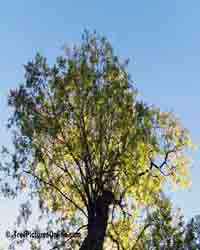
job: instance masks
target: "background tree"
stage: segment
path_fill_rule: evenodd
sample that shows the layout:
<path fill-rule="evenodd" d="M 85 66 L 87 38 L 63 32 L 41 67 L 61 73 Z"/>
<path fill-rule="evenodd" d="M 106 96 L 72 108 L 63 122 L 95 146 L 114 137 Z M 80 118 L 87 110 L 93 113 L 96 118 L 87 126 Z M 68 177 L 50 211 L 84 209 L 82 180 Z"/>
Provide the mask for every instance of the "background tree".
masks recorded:
<path fill-rule="evenodd" d="M 37 195 L 40 209 L 44 216 L 48 213 L 58 215 L 58 220 L 66 231 L 76 230 L 81 233 L 81 238 L 75 241 L 73 237 L 62 242 L 63 250 L 74 240 L 73 249 L 94 250 L 111 249 L 132 249 L 138 233 L 135 218 L 145 206 L 157 206 L 160 194 L 166 181 L 176 184 L 187 185 L 188 181 L 188 169 L 189 163 L 186 156 L 186 150 L 192 146 L 188 131 L 182 127 L 180 122 L 173 114 L 161 111 L 138 100 L 136 90 L 127 71 L 127 61 L 121 62 L 114 53 L 112 47 L 106 38 L 100 36 L 95 33 L 91 34 L 87 31 L 83 33 L 81 45 L 70 49 L 66 49 L 65 55 L 57 58 L 57 62 L 53 66 L 47 65 L 47 59 L 37 54 L 34 60 L 29 62 L 25 66 L 25 81 L 16 89 L 10 91 L 8 104 L 12 109 L 12 114 L 8 126 L 13 130 L 13 141 L 15 152 L 10 155 L 12 162 L 1 168 L 3 172 L 15 179 L 16 187 L 13 182 L 11 187 L 7 181 L 3 188 L 4 193 L 15 194 L 26 187 L 33 196 Z"/>
<path fill-rule="evenodd" d="M 160 200 L 160 205 L 153 211 L 149 214 L 146 219 L 143 227 L 145 230 L 138 241 L 135 249 L 152 250 L 174 250 L 172 249 L 181 250 L 186 250 L 185 245 L 185 222 L 183 216 L 179 213 L 174 213 L 173 208 L 172 210 L 172 205 L 169 199 L 164 198 Z"/>
<path fill-rule="evenodd" d="M 200 248 L 200 215 L 196 215 L 195 217 L 190 220 L 187 224 L 185 231 L 185 249 L 190 250 L 199 250 Z"/>
<path fill-rule="evenodd" d="M 200 230 L 199 215 L 198 215 L 191 219 L 187 223 L 183 216 L 180 212 L 176 213 L 173 211 L 171 202 L 165 198 L 160 201 L 160 205 L 152 212 L 148 215 L 143 226 L 143 230 L 141 230 L 141 234 L 139 236 L 134 249 L 139 250 L 141 249 L 146 250 L 199 250 L 200 246 L 199 234 Z"/>

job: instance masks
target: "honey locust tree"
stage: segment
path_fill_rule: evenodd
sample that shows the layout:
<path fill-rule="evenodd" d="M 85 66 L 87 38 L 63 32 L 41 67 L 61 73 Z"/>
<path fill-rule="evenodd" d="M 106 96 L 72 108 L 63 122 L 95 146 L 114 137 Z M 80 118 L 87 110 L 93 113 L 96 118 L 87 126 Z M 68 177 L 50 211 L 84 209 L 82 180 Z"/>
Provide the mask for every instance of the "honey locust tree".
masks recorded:
<path fill-rule="evenodd" d="M 15 150 L 11 155 L 12 163 L 3 168 L 16 180 L 16 193 L 24 188 L 37 195 L 41 211 L 47 210 L 54 214 L 58 214 L 67 225 L 73 225 L 81 234 L 81 238 L 74 243 L 73 248 L 82 250 L 123 249 L 130 250 L 134 248 L 138 233 L 135 221 L 136 213 L 146 206 L 156 206 L 159 195 L 163 190 L 165 182 L 186 185 L 188 181 L 188 171 L 189 162 L 186 156 L 186 151 L 192 145 L 188 131 L 182 127 L 180 121 L 172 114 L 146 104 L 138 99 L 136 89 L 128 72 L 128 62 L 120 60 L 114 53 L 112 47 L 106 38 L 94 33 L 90 33 L 86 31 L 83 35 L 81 44 L 65 51 L 64 55 L 58 58 L 54 65 L 47 64 L 47 59 L 39 54 L 25 65 L 25 76 L 24 83 L 17 88 L 10 91 L 8 103 L 12 113 L 8 125 L 13 133 L 13 143 Z M 66 249 L 72 237 L 56 248 L 62 247 Z"/>

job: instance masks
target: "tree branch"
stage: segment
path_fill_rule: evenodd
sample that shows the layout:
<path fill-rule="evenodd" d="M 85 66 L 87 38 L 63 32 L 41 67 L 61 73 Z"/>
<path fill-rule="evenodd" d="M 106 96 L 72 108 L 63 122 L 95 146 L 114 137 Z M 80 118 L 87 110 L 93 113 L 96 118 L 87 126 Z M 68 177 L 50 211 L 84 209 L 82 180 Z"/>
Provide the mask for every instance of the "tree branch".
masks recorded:
<path fill-rule="evenodd" d="M 44 184 L 49 186 L 53 188 L 61 194 L 64 198 L 70 202 L 79 210 L 86 216 L 86 218 L 88 217 L 84 210 L 77 205 L 74 201 L 67 196 L 57 187 L 51 182 L 44 181 L 43 179 L 34 174 L 29 171 L 25 171 L 24 169 L 24 172 L 30 175 L 31 175 L 36 178 L 36 179 Z"/>

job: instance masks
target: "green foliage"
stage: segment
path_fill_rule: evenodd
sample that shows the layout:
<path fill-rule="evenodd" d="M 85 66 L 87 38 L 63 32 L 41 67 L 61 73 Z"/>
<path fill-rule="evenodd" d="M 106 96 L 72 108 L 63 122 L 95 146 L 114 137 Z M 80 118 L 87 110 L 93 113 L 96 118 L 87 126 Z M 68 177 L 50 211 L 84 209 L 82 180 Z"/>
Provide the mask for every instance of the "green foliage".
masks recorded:
<path fill-rule="evenodd" d="M 156 209 L 156 210 L 149 214 L 146 219 L 145 222 L 142 233 L 136 242 L 135 247 L 131 250 L 137 250 L 141 249 L 146 250 L 152 249 L 153 250 L 196 250 L 200 249 L 199 239 L 200 233 L 199 235 L 200 229 L 199 216 L 195 216 L 187 224 L 180 212 L 174 213 L 172 209 L 172 205 L 168 199 L 162 199 L 159 206 Z"/>
<path fill-rule="evenodd" d="M 167 199 L 165 199 L 160 201 L 160 206 L 153 213 L 149 215 L 146 221 L 147 225 L 150 225 L 145 233 L 145 241 L 143 238 L 143 249 L 167 250 L 171 250 L 175 249 L 178 250 L 182 250 L 184 246 L 184 223 L 183 218 L 180 214 L 174 215 L 172 211 L 171 202 Z"/>
<path fill-rule="evenodd" d="M 188 131 L 182 127 L 180 121 L 172 114 L 160 110 L 137 100 L 137 91 L 134 87 L 127 69 L 127 62 L 122 62 L 114 54 L 112 47 L 106 38 L 85 31 L 81 46 L 66 50 L 66 55 L 57 58 L 57 62 L 52 66 L 48 65 L 47 59 L 37 54 L 34 60 L 25 65 L 25 82 L 16 89 L 10 91 L 8 102 L 13 111 L 8 125 L 14 133 L 13 141 L 15 148 L 12 164 L 8 169 L 17 181 L 17 191 L 27 187 L 30 192 L 36 192 L 39 197 L 41 211 L 47 210 L 53 213 L 59 213 L 62 219 L 68 221 L 77 220 L 79 225 L 83 225 L 88 215 L 91 205 L 104 190 L 110 190 L 118 201 L 129 204 L 126 213 L 127 218 L 123 218 L 122 206 L 113 205 L 112 221 L 116 231 L 121 232 L 123 228 L 128 228 L 117 237 L 121 243 L 120 250 L 124 244 L 127 249 L 131 249 L 131 240 L 137 239 L 133 233 L 135 213 L 145 206 L 157 206 L 157 194 L 162 192 L 165 181 L 184 186 L 188 184 L 188 169 L 189 163 L 184 151 L 192 146 Z M 113 227 L 109 226 L 107 237 L 114 234 Z"/>

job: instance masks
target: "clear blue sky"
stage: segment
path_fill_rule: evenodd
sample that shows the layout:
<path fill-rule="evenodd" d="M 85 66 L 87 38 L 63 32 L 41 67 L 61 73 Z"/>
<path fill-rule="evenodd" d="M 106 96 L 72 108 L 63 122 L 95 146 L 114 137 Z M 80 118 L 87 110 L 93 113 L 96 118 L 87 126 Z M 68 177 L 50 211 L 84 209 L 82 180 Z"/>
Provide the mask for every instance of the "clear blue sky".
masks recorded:
<path fill-rule="evenodd" d="M 86 28 L 97 31 L 107 36 L 113 45 L 117 54 L 125 58 L 129 57 L 131 60 L 129 70 L 142 96 L 149 104 L 154 104 L 167 111 L 172 110 L 179 115 L 185 126 L 190 129 L 194 141 L 200 144 L 200 124 L 199 120 L 200 108 L 200 34 L 199 30 L 200 18 L 200 1 L 174 0 L 163 1 L 159 0 L 149 1 L 130 0 L 124 1 L 103 0 L 99 1 L 90 0 L 80 1 L 75 0 L 43 1 L 39 0 L 31 1 L 19 0 L 17 1 L 2 1 L 0 9 L 0 125 L 1 144 L 10 143 L 4 127 L 8 114 L 8 110 L 6 106 L 6 98 L 9 89 L 18 85 L 23 79 L 23 65 L 34 56 L 37 51 L 48 57 L 51 63 L 62 52 L 61 48 L 65 44 L 70 45 L 80 41 L 81 32 Z M 198 151 L 192 155 L 193 159 L 192 179 L 193 185 L 189 191 L 182 191 L 171 195 L 177 207 L 182 207 L 185 215 L 189 217 L 200 212 L 200 200 L 197 193 L 200 189 L 200 155 Z M 6 225 L 10 224 L 17 209 L 17 201 L 9 201 L 1 200 L 0 207 L 0 224 Z"/>

